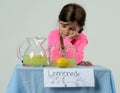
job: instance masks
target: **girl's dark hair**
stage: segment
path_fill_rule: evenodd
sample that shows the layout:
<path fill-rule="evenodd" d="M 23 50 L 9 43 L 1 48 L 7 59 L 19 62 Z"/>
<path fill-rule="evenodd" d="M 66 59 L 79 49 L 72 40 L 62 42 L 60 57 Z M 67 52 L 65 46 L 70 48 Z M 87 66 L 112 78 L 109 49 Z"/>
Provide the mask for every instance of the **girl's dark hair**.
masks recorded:
<path fill-rule="evenodd" d="M 59 16 L 59 20 L 65 22 L 75 22 L 75 21 L 79 24 L 77 25 L 84 26 L 85 25 L 86 15 L 86 13 L 83 7 L 79 5 L 74 3 L 70 3 L 70 4 L 65 5 L 60 12 Z M 80 34 L 83 30 L 83 27 L 79 32 Z"/>

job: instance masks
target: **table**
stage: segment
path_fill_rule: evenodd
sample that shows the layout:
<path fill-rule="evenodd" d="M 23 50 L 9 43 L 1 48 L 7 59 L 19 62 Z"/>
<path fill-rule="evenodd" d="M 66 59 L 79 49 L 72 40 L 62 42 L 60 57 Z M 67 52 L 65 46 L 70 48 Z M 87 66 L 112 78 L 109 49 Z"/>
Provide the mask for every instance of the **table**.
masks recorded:
<path fill-rule="evenodd" d="M 43 73 L 44 68 L 48 68 L 46 67 L 25 67 L 19 64 L 17 64 L 13 72 L 10 80 L 6 90 L 6 93 L 116 93 L 115 87 L 114 80 L 111 70 L 101 66 L 92 66 L 94 70 L 95 82 L 95 87 L 72 87 L 70 88 L 66 87 L 60 88 L 56 88 L 44 87 L 44 83 L 43 78 L 44 80 Z M 84 66 L 86 68 L 89 66 Z M 78 67 L 82 67 L 83 66 L 78 66 Z M 52 68 L 54 68 L 53 66 Z"/>

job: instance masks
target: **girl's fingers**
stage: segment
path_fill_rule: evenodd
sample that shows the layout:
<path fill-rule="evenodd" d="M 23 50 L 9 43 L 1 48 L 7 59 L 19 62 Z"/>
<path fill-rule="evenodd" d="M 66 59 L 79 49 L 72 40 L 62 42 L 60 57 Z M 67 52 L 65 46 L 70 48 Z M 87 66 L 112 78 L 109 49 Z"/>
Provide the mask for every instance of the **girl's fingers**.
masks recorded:
<path fill-rule="evenodd" d="M 74 33 L 68 36 L 68 37 L 73 39 L 77 37 L 78 35 L 79 37 L 79 33 L 78 32 L 74 32 Z"/>
<path fill-rule="evenodd" d="M 93 64 L 91 62 L 87 61 L 83 61 L 79 64 L 85 66 L 91 66 Z"/>

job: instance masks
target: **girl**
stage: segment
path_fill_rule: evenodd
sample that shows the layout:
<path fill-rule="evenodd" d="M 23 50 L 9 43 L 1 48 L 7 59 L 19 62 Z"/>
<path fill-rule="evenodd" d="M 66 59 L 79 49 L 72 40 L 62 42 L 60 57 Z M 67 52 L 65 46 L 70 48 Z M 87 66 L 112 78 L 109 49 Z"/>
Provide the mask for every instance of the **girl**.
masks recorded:
<path fill-rule="evenodd" d="M 48 47 L 50 48 L 51 45 L 57 45 L 61 44 L 61 48 L 64 49 L 64 46 L 70 46 L 74 45 L 76 50 L 76 64 L 79 65 L 88 65 L 86 66 L 92 65 L 92 63 L 88 61 L 83 61 L 84 57 L 84 50 L 85 46 L 89 43 L 88 42 L 87 38 L 85 34 L 83 34 L 84 24 L 85 26 L 86 13 L 82 6 L 79 5 L 74 3 L 70 3 L 70 4 L 65 5 L 60 12 L 59 17 L 58 15 L 58 20 L 59 28 L 57 29 L 52 30 L 49 35 L 48 38 Z"/>

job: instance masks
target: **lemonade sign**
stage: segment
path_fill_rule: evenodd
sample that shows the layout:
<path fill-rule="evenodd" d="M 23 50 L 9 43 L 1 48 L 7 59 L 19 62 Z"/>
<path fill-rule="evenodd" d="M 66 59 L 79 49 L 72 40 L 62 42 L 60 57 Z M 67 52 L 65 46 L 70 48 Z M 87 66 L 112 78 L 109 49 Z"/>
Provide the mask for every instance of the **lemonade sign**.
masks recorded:
<path fill-rule="evenodd" d="M 44 71 L 44 87 L 94 87 L 94 73 L 93 68 L 45 68 Z"/>

